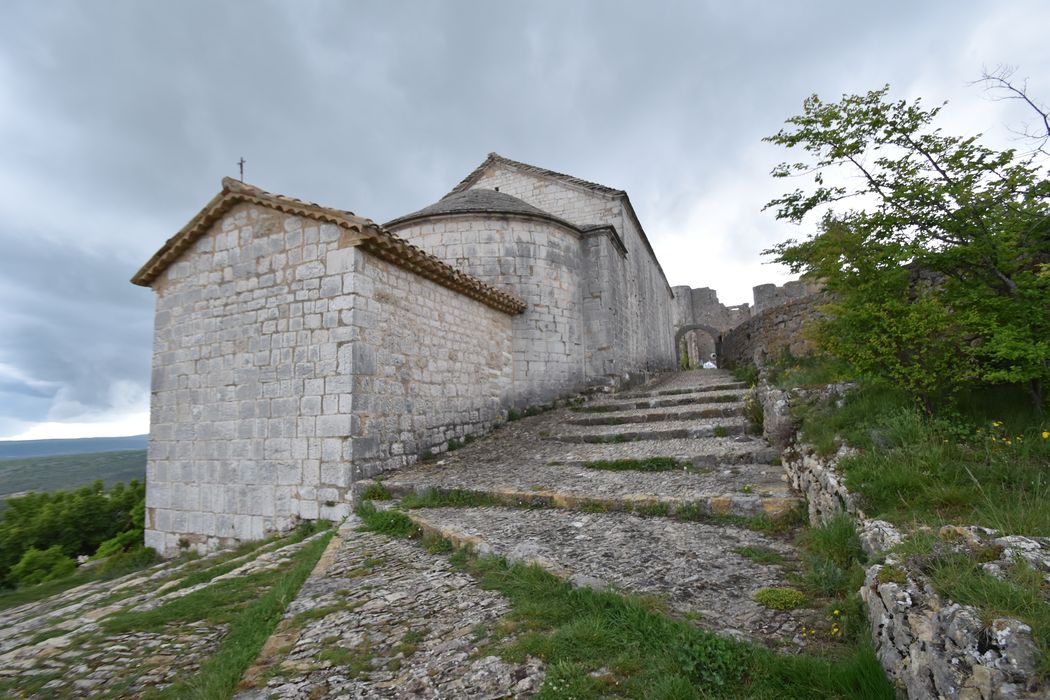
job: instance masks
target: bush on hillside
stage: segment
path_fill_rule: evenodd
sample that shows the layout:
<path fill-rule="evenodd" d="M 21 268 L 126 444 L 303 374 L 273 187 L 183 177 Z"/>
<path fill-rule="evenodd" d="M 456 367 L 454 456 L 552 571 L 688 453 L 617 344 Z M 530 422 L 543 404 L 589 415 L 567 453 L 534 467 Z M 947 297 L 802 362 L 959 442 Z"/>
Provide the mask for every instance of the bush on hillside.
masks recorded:
<path fill-rule="evenodd" d="M 49 551 L 56 547 L 61 555 L 71 560 L 78 556 L 96 554 L 105 542 L 104 555 L 123 551 L 142 542 L 145 485 L 137 481 L 115 485 L 107 493 L 100 480 L 90 485 L 74 490 L 32 494 L 9 499 L 0 524 L 0 588 L 26 584 L 13 574 L 13 569 L 30 550 Z"/>
<path fill-rule="evenodd" d="M 55 545 L 44 550 L 39 550 L 33 547 L 25 551 L 18 563 L 11 568 L 10 578 L 20 586 L 28 586 L 64 577 L 74 573 L 77 564 L 69 557 L 63 554 L 61 546 Z"/>

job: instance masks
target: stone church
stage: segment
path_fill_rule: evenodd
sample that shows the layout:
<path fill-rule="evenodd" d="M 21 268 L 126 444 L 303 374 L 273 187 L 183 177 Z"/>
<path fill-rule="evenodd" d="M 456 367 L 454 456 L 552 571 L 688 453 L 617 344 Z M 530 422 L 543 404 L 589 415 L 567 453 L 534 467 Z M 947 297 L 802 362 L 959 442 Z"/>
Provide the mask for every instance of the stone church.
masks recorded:
<path fill-rule="evenodd" d="M 220 192 L 143 266 L 131 281 L 156 291 L 156 304 L 147 489 L 146 544 L 168 555 L 187 545 L 212 548 L 290 528 L 300 519 L 340 518 L 349 512 L 351 483 L 444 449 L 448 441 L 486 432 L 514 411 L 589 388 L 617 386 L 677 366 L 684 333 L 698 330 L 711 340 L 723 326 L 737 324 L 748 308 L 722 308 L 709 290 L 671 289 L 626 192 L 492 154 L 440 201 L 381 225 L 350 213 L 274 194 L 225 178 Z"/>

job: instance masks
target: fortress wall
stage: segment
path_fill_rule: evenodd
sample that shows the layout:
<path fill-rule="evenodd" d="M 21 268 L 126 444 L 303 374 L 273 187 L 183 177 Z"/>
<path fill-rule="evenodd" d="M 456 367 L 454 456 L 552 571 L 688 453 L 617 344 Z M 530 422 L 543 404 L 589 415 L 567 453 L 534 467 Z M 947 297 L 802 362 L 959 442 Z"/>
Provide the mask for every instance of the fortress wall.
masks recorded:
<path fill-rule="evenodd" d="M 765 284 L 753 287 L 754 307 L 754 313 L 758 314 L 785 303 L 806 297 L 820 291 L 820 285 L 809 283 L 799 280 L 784 283 L 781 287 L 774 284 Z"/>
<path fill-rule="evenodd" d="M 411 222 L 391 229 L 394 233 L 458 268 L 494 286 L 508 289 L 527 302 L 528 310 L 513 318 L 513 350 L 514 384 L 511 400 L 518 407 L 547 402 L 585 384 L 583 333 L 583 279 L 581 241 L 576 233 L 561 225 L 537 219 L 500 215 L 455 214 Z"/>
<path fill-rule="evenodd" d="M 818 308 L 827 301 L 822 293 L 807 296 L 787 301 L 754 316 L 746 322 L 724 334 L 722 342 L 722 356 L 728 367 L 752 364 L 762 364 L 768 358 L 774 358 L 786 349 L 796 356 L 804 356 L 813 352 L 815 345 L 806 332 L 809 323 L 824 316 Z"/>
<path fill-rule="evenodd" d="M 405 463 L 410 448 L 425 449 L 450 436 L 488 427 L 510 382 L 509 356 L 511 319 L 460 294 L 374 260 L 358 248 L 340 248 L 341 228 L 243 203 L 234 206 L 152 284 L 157 293 L 146 504 L 146 544 L 169 556 L 178 550 L 181 539 L 204 549 L 262 537 L 269 531 L 287 530 L 300 518 L 340 518 L 349 511 L 349 486 L 354 479 L 379 467 Z M 419 417 L 439 404 L 443 407 L 425 422 Z"/>

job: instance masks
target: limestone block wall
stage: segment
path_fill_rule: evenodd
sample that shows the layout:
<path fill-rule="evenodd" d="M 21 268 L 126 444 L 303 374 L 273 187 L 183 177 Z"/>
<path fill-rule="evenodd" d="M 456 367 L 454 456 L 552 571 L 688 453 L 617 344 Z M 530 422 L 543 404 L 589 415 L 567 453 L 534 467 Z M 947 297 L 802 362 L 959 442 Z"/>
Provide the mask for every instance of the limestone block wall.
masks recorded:
<path fill-rule="evenodd" d="M 580 226 L 596 224 L 612 224 L 623 235 L 622 221 L 623 217 L 622 206 L 615 198 L 563 184 L 555 180 L 517 171 L 503 165 L 493 165 L 473 184 L 471 188 L 494 189 L 518 198 L 550 214 Z"/>
<path fill-rule="evenodd" d="M 812 353 L 816 346 L 807 332 L 807 326 L 823 315 L 819 307 L 827 302 L 823 294 L 812 294 L 805 297 L 795 299 L 758 313 L 746 322 L 724 334 L 722 340 L 722 356 L 726 365 L 763 364 L 766 358 L 774 358 L 786 349 L 796 356 L 803 356 Z"/>
<path fill-rule="evenodd" d="M 509 215 L 451 214 L 395 225 L 391 230 L 401 237 L 492 286 L 510 289 L 528 304 L 528 310 L 513 318 L 513 404 L 522 406 L 549 401 L 585 384 L 583 333 L 583 283 L 581 242 L 578 234 L 560 224 L 535 218 Z"/>
<path fill-rule="evenodd" d="M 339 518 L 347 513 L 351 481 L 383 467 L 397 466 L 457 433 L 488 428 L 510 386 L 511 318 L 451 290 L 382 263 L 358 248 L 341 246 L 341 228 L 243 202 L 232 207 L 155 280 L 156 306 L 147 489 L 146 544 L 168 555 L 187 542 L 204 549 L 262 537 L 269 531 L 289 529 L 300 518 Z"/>
<path fill-rule="evenodd" d="M 584 363 L 586 376 L 589 382 L 617 374 L 622 361 L 619 344 L 626 333 L 624 328 L 625 320 L 622 310 L 623 285 L 617 282 L 627 277 L 626 262 L 622 253 L 607 236 L 595 235 L 586 237 L 582 241 L 582 276 L 583 284 L 582 299 L 584 346 Z"/>
<path fill-rule="evenodd" d="M 602 367 L 605 374 L 618 374 L 635 370 L 672 369 L 677 361 L 673 335 L 673 296 L 663 273 L 644 240 L 642 232 L 620 197 L 569 185 L 553 179 L 515 170 L 505 165 L 493 165 L 473 184 L 473 188 L 495 189 L 518 198 L 546 212 L 582 227 L 600 224 L 611 225 L 618 233 L 626 250 L 626 257 L 610 255 L 607 259 L 613 269 L 606 273 L 607 284 L 593 286 L 598 299 L 591 307 L 600 311 L 600 317 L 591 317 L 595 323 L 610 329 L 605 339 L 597 340 L 595 347 L 607 347 L 611 350 L 592 357 L 589 366 Z"/>
<path fill-rule="evenodd" d="M 416 455 L 445 450 L 449 440 L 487 431 L 502 417 L 502 406 L 512 403 L 513 369 L 512 317 L 423 279 L 402 268 L 365 254 L 359 256 L 355 270 L 355 327 L 361 334 L 353 349 L 363 361 L 353 368 L 352 402 L 354 423 L 351 427 L 355 480 L 416 461 Z"/>

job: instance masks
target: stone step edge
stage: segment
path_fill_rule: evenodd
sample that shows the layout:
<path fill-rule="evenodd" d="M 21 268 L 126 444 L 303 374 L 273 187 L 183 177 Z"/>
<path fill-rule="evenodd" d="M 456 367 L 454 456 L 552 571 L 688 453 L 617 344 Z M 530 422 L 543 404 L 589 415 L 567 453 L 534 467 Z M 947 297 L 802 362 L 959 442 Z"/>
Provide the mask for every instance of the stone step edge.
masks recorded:
<path fill-rule="evenodd" d="M 620 512 L 659 517 L 668 517 L 679 520 L 696 520 L 696 516 L 705 517 L 731 516 L 749 518 L 764 515 L 774 520 L 786 516 L 798 506 L 802 499 L 790 493 L 788 487 L 783 487 L 787 494 L 777 495 L 759 495 L 742 493 L 711 495 L 690 499 L 637 494 L 628 494 L 616 497 L 583 496 L 548 490 L 526 491 L 515 489 L 464 489 L 399 482 L 383 481 L 383 485 L 396 499 L 411 493 L 422 494 L 432 490 L 444 496 L 454 493 L 467 494 L 488 499 L 499 505 L 514 508 L 550 507 L 564 510 L 590 512 Z M 361 491 L 369 481 L 363 479 L 353 486 L 355 503 L 359 500 L 357 484 L 362 484 Z"/>
<path fill-rule="evenodd" d="M 622 410 L 664 408 L 679 406 L 698 405 L 717 403 L 730 403 L 730 401 L 715 400 L 729 396 L 712 392 L 711 395 L 676 395 L 643 399 L 631 398 L 621 399 L 612 399 L 600 402 L 586 403 L 569 407 L 570 411 L 580 414 L 593 414 L 597 415 L 608 412 L 613 412 L 617 409 Z M 732 402 L 739 402 L 743 404 L 745 396 L 741 394 L 732 398 Z M 596 411 L 587 409 L 594 406 L 608 407 L 610 408 Z"/>
<path fill-rule="evenodd" d="M 630 415 L 616 415 L 623 412 L 613 412 L 597 413 L 571 418 L 565 421 L 567 424 L 587 426 L 610 425 L 625 425 L 643 423 L 656 423 L 679 420 L 723 418 L 739 417 L 743 415 L 744 409 L 743 403 L 732 406 L 721 408 L 704 408 L 664 413 L 642 413 Z"/>
<path fill-rule="evenodd" d="M 283 657 L 283 652 L 295 645 L 301 634 L 301 629 L 294 628 L 291 623 L 292 618 L 283 615 L 282 618 L 262 647 L 255 659 L 242 676 L 234 690 L 234 696 L 237 692 L 256 688 L 257 681 L 263 677 L 271 667 Z M 352 515 L 341 523 L 311 572 L 303 583 L 304 587 L 311 580 L 325 575 L 335 560 L 337 553 L 353 530 L 360 522 L 357 516 Z M 287 603 L 290 605 L 294 598 Z"/>
<path fill-rule="evenodd" d="M 749 386 L 743 382 L 725 382 L 723 383 L 711 384 L 692 387 L 684 387 L 676 389 L 671 389 L 631 392 L 620 395 L 623 398 L 652 398 L 664 396 L 668 396 L 709 393 L 714 391 L 737 390 L 746 390 Z"/>
<path fill-rule="evenodd" d="M 406 511 L 407 517 L 417 527 L 424 538 L 446 539 L 456 550 L 464 550 L 478 556 L 495 555 L 500 556 L 499 552 L 480 536 L 467 533 L 453 526 L 435 524 L 417 512 Z M 566 580 L 574 578 L 572 572 L 551 560 L 534 555 L 512 559 L 509 552 L 504 555 L 511 564 L 516 562 L 528 565 L 536 565 L 557 577 Z M 601 590 L 607 587 L 595 579 L 581 577 L 577 579 L 580 583 L 588 583 L 590 587 Z"/>
<path fill-rule="evenodd" d="M 682 454 L 659 454 L 640 457 L 629 457 L 611 456 L 584 460 L 578 459 L 548 462 L 547 466 L 585 469 L 590 462 L 627 461 L 644 461 L 648 459 L 668 458 L 703 469 L 729 468 L 749 465 L 763 467 L 781 466 L 775 462 L 779 459 L 779 452 L 773 447 L 757 447 L 757 448 L 731 453 L 722 452 Z"/>
<path fill-rule="evenodd" d="M 590 433 L 549 435 L 541 439 L 565 443 L 610 444 L 650 440 L 694 439 L 737 436 L 746 434 L 749 425 L 741 422 L 724 425 L 704 425 L 688 428 L 661 429 L 657 426 L 644 430 L 626 430 L 616 433 Z M 715 435 L 716 426 L 724 429 L 723 435 Z M 581 427 L 603 427 L 591 425 Z"/>

